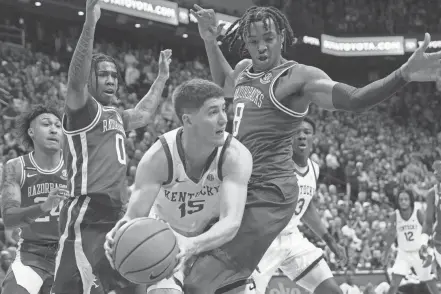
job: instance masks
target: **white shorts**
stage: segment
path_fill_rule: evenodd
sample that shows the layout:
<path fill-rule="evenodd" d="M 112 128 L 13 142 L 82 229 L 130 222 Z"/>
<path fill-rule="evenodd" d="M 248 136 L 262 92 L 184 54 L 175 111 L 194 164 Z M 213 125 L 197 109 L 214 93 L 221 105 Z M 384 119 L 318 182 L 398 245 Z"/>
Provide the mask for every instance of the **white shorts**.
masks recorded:
<path fill-rule="evenodd" d="M 423 282 L 432 280 L 434 278 L 431 274 L 432 266 L 429 266 L 425 268 L 423 266 L 423 261 L 420 257 L 418 251 L 405 251 L 399 250 L 392 269 L 392 273 L 397 275 L 406 276 L 411 272 L 411 268 L 413 268 L 419 280 Z"/>
<path fill-rule="evenodd" d="M 324 281 L 332 277 L 332 273 L 325 261 L 321 259 L 323 255 L 323 251 L 315 246 L 310 242 L 300 233 L 295 233 L 287 235 L 279 235 L 273 242 L 266 252 L 264 256 L 259 263 L 258 267 L 254 272 L 252 276 L 255 284 L 255 293 L 252 289 L 246 291 L 253 291 L 244 293 L 251 293 L 264 294 L 268 284 L 274 274 L 279 269 L 289 278 L 293 281 L 297 279 L 296 283 L 300 286 L 311 292 Z M 310 269 L 309 269 L 314 263 L 318 263 Z"/>
<path fill-rule="evenodd" d="M 173 289 L 184 292 L 183 291 L 182 286 L 183 284 L 184 276 L 183 272 L 179 271 L 173 275 L 173 277 L 166 279 L 164 279 L 155 284 L 148 287 L 147 289 L 147 293 L 152 290 L 159 289 Z"/>

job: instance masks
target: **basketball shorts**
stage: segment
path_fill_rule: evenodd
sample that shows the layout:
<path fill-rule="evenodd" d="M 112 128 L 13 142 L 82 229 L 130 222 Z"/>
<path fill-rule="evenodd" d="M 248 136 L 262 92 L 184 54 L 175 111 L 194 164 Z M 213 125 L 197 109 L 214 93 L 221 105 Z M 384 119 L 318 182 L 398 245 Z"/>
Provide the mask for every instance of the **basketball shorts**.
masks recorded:
<path fill-rule="evenodd" d="M 2 285 L 2 289 L 1 293 L 6 294 L 11 294 L 20 293 L 20 287 L 24 288 L 29 294 L 49 294 L 53 283 L 55 263 L 56 248 L 56 244 L 50 246 L 46 246 L 30 244 L 21 244 L 21 241 L 17 250 L 16 256 L 7 273 Z"/>
<path fill-rule="evenodd" d="M 174 274 L 171 278 L 165 279 L 164 279 L 153 285 L 147 287 L 147 294 L 151 291 L 153 290 L 160 289 L 172 289 L 180 291 L 183 291 L 183 287 L 184 273 L 180 271 Z"/>
<path fill-rule="evenodd" d="M 432 266 L 427 267 L 423 268 L 423 261 L 420 257 L 418 251 L 407 251 L 399 250 L 392 269 L 392 273 L 397 275 L 406 276 L 411 272 L 411 268 L 413 268 L 419 280 L 423 282 L 428 281 L 434 279 L 431 273 L 432 269 Z"/>
<path fill-rule="evenodd" d="M 201 255 L 197 258 L 184 274 L 184 293 L 201 294 L 225 293 L 236 289 L 245 289 L 245 285 L 250 282 L 249 278 L 268 248 L 274 240 L 290 221 L 294 211 L 298 194 L 297 178 L 293 177 L 280 178 L 264 182 L 249 182 L 247 200 L 241 225 L 235 237 L 229 242 L 219 248 Z"/>
<path fill-rule="evenodd" d="M 266 289 L 270 280 L 279 268 L 289 279 L 297 282 L 298 285 L 313 293 L 316 287 L 329 278 L 333 277 L 331 270 L 323 259 L 323 251 L 315 246 L 304 237 L 300 232 L 289 234 L 281 234 L 276 238 L 266 252 L 252 276 L 256 288 L 255 292 L 245 292 L 250 293 L 265 294 Z M 312 271 L 317 265 L 318 269 Z"/>
<path fill-rule="evenodd" d="M 93 201 L 91 197 L 84 195 L 72 198 L 66 201 L 60 212 L 60 217 L 59 222 L 61 234 L 56 262 L 54 284 L 52 290 L 52 294 L 83 293 L 81 294 L 100 293 L 107 293 L 116 288 L 121 282 L 125 286 L 126 282 L 119 274 L 118 272 L 112 269 L 105 255 L 104 247 L 105 237 L 108 232 L 114 227 L 119 217 L 119 210 L 113 209 L 108 206 L 103 206 L 102 201 Z"/>

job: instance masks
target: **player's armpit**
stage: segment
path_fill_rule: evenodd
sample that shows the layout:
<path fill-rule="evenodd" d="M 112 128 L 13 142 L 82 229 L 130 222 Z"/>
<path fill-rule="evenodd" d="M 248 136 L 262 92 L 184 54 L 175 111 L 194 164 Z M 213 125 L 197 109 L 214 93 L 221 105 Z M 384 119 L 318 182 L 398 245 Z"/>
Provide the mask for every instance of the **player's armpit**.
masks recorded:
<path fill-rule="evenodd" d="M 219 221 L 212 226 L 208 231 L 198 236 L 191 238 L 195 245 L 196 249 L 196 254 L 214 249 L 219 247 L 233 239 L 239 229 L 242 219 L 247 196 L 247 188 L 252 170 L 252 158 L 251 154 L 245 146 L 243 146 L 240 142 L 233 138 L 225 154 L 224 160 L 222 164 L 222 171 L 223 177 L 220 189 L 220 216 Z"/>
<path fill-rule="evenodd" d="M 146 95 L 139 101 L 135 108 L 126 110 L 122 112 L 122 116 L 125 130 L 128 131 L 132 130 L 146 126 L 149 122 L 153 120 L 158 107 L 162 99 L 162 95 L 167 79 L 158 76 Z"/>
<path fill-rule="evenodd" d="M 134 185 L 134 189 L 129 200 L 124 218 L 129 220 L 140 217 L 145 217 L 149 215 L 150 211 L 163 183 L 167 181 L 168 177 L 168 169 L 167 158 L 159 140 L 152 145 L 152 146 L 143 156 L 137 168 Z"/>
<path fill-rule="evenodd" d="M 89 94 L 88 98 L 85 103 L 81 108 L 75 110 L 70 108 L 66 105 L 64 110 L 65 116 L 66 121 L 64 127 L 68 131 L 73 131 L 80 130 L 86 128 L 93 122 L 96 117 L 98 113 L 98 102 L 93 99 Z"/>

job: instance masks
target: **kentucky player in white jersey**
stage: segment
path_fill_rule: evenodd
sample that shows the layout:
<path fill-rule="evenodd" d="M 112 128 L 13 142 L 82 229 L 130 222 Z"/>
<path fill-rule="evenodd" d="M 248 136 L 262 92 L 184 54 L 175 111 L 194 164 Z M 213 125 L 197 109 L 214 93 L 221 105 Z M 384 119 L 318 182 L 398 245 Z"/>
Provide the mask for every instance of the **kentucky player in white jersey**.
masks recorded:
<path fill-rule="evenodd" d="M 183 265 L 193 256 L 215 249 L 229 241 L 234 237 L 241 223 L 247 195 L 247 186 L 252 170 L 252 157 L 248 149 L 237 140 L 225 132 L 227 122 L 223 89 L 209 81 L 196 79 L 182 83 L 173 93 L 174 110 L 184 126 L 165 134 L 147 151 L 138 165 L 133 192 L 125 215 L 108 235 L 105 247 L 111 263 L 113 237 L 118 228 L 128 221 L 140 217 L 152 215 L 167 222 L 177 235 L 180 252 L 177 257 L 180 261 L 176 269 L 174 276 L 148 288 L 147 293 L 152 294 L 165 293 L 172 294 L 183 293 Z"/>
<path fill-rule="evenodd" d="M 312 143 L 315 132 L 315 125 L 313 121 L 306 117 L 296 133 L 293 143 L 293 157 L 296 167 L 297 178 L 299 187 L 299 196 L 292 220 L 274 241 L 266 252 L 252 276 L 256 287 L 250 286 L 246 293 L 264 294 L 271 278 L 278 268 L 288 277 L 302 287 L 312 293 L 329 294 L 338 294 L 342 293 L 329 267 L 323 258 L 323 251 L 308 241 L 298 229 L 300 221 L 304 222 L 315 234 L 323 239 L 341 262 L 347 263 L 345 249 L 339 246 L 327 231 L 321 220 L 315 207 L 311 201 L 315 193 L 319 174 L 319 165 L 308 158 L 311 153 Z"/>
<path fill-rule="evenodd" d="M 431 273 L 432 267 L 430 263 L 426 267 L 423 265 L 424 261 L 420 258 L 419 251 L 422 244 L 422 234 L 424 215 L 420 209 L 415 208 L 413 193 L 409 191 L 403 191 L 398 195 L 397 202 L 397 208 L 390 218 L 389 228 L 386 240 L 386 249 L 383 260 L 387 264 L 392 243 L 397 239 L 398 243 L 398 253 L 392 269 L 392 278 L 388 294 L 395 294 L 398 290 L 400 284 L 403 278 L 408 275 L 413 267 L 420 281 L 426 283 L 430 292 L 433 294 L 439 293 L 434 277 Z"/>

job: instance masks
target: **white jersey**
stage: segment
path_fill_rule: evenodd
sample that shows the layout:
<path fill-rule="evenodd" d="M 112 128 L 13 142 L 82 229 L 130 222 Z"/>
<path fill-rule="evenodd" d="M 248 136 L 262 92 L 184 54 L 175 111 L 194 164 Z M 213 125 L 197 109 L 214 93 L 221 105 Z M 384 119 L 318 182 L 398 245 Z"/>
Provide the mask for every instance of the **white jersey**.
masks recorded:
<path fill-rule="evenodd" d="M 195 236 L 202 233 L 210 222 L 218 218 L 220 214 L 220 187 L 222 180 L 222 157 L 231 140 L 231 135 L 225 133 L 225 144 L 213 151 L 208 160 L 204 173 L 199 181 L 190 178 L 186 173 L 183 162 L 184 158 L 183 150 L 181 140 L 183 128 L 178 128 L 158 137 L 162 144 L 168 160 L 169 174 L 167 182 L 163 184 L 152 208 L 150 216 L 161 219 L 169 223 L 171 227 L 179 233 L 188 236 Z"/>
<path fill-rule="evenodd" d="M 414 208 L 411 216 L 408 220 L 404 220 L 401 216 L 399 210 L 396 210 L 396 224 L 398 245 L 398 249 L 404 251 L 418 251 L 422 244 L 421 245 L 422 226 L 418 220 L 417 213 L 418 209 Z"/>
<path fill-rule="evenodd" d="M 319 169 L 318 164 L 314 162 L 310 159 L 308 159 L 308 166 L 306 172 L 302 174 L 300 172 L 296 171 L 297 180 L 299 188 L 299 194 L 297 204 L 292 219 L 282 232 L 282 234 L 287 234 L 294 233 L 298 232 L 298 226 L 302 217 L 314 196 L 316 190 L 317 184 L 317 180 L 319 173 Z"/>

